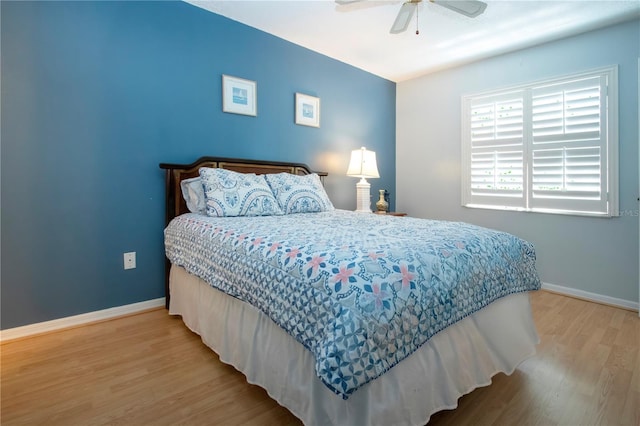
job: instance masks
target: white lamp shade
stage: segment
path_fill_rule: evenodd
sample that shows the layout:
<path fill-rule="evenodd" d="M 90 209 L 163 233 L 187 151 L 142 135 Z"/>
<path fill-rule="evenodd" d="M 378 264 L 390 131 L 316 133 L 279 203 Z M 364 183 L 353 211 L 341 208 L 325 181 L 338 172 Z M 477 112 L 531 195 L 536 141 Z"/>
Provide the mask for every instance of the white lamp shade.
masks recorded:
<path fill-rule="evenodd" d="M 364 178 L 379 178 L 379 173 L 377 167 L 375 152 L 367 150 L 364 146 L 360 149 L 352 151 L 349 165 L 347 173 L 348 176 Z"/>

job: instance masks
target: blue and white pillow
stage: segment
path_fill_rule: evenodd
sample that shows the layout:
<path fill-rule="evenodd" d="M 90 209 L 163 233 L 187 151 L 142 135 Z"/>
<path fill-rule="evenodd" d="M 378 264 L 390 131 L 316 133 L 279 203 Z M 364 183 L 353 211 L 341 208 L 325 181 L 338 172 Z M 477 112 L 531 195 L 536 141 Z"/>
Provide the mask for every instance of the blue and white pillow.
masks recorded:
<path fill-rule="evenodd" d="M 183 197 L 187 207 L 190 212 L 206 215 L 206 200 L 201 178 L 198 177 L 182 180 L 180 183 Z"/>
<path fill-rule="evenodd" d="M 284 214 L 301 213 L 309 213 L 335 210 L 329 198 L 317 174 L 301 175 L 295 175 L 288 173 L 280 173 L 278 174 L 266 174 L 265 178 L 272 190 L 278 203 Z"/>
<path fill-rule="evenodd" d="M 200 168 L 199 171 L 203 186 L 206 200 L 206 215 L 211 216 L 223 217 L 238 216 L 251 216 L 282 215 L 283 213 L 270 188 L 263 176 L 252 174 L 245 174 L 218 168 Z"/>

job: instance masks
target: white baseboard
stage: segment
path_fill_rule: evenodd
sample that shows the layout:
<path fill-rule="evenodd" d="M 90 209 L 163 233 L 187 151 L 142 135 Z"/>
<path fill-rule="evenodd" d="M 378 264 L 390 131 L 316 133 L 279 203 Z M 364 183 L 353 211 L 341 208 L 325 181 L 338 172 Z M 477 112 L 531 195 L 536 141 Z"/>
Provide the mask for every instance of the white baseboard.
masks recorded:
<path fill-rule="evenodd" d="M 165 297 L 151 300 L 68 317 L 19 327 L 4 330 L 0 330 L 0 342 L 27 337 L 48 332 L 84 325 L 121 316 L 133 314 L 147 310 L 165 306 Z M 640 305 L 638 302 L 630 301 L 581 290 L 548 283 L 542 283 L 542 289 L 561 294 L 599 303 L 620 307 L 625 309 L 639 311 Z"/>
<path fill-rule="evenodd" d="M 631 301 L 598 294 L 577 289 L 557 285 L 548 283 L 542 283 L 542 289 L 557 293 L 582 299 L 608 305 L 619 307 L 630 310 L 638 311 L 640 306 L 638 302 Z"/>
<path fill-rule="evenodd" d="M 127 315 L 133 314 L 147 310 L 165 306 L 165 298 L 155 299 L 106 309 L 44 322 L 27 325 L 4 330 L 0 330 L 0 342 L 21 338 L 28 337 L 38 334 L 74 327 Z"/>

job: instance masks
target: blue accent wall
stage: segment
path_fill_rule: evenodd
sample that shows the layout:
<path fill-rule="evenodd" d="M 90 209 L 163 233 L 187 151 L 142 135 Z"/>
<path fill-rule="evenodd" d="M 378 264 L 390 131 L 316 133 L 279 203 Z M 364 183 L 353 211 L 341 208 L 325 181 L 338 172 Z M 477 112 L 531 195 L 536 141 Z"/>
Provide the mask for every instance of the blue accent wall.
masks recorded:
<path fill-rule="evenodd" d="M 381 179 L 371 180 L 373 198 L 380 188 L 390 189 L 394 203 L 395 181 L 395 84 L 275 37 L 182 2 L 1 2 L 1 287 L 1 329 L 5 329 L 148 300 L 164 296 L 163 271 L 164 174 L 157 165 L 161 162 L 191 162 L 203 155 L 209 155 L 306 163 L 316 170 L 329 172 L 327 190 L 337 208 L 355 209 L 355 178 L 345 177 L 350 151 L 363 145 L 376 152 Z M 221 74 L 257 81 L 258 115 L 253 117 L 222 113 Z M 296 91 L 321 97 L 321 128 L 294 125 L 294 98 Z M 123 252 L 137 251 L 137 269 L 123 271 Z"/>

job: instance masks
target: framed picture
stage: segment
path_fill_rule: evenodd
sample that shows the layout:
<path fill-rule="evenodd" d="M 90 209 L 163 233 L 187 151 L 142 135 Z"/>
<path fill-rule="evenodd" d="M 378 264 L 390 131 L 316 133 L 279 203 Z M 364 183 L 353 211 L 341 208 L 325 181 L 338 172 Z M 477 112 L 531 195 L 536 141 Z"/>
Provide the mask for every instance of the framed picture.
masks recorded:
<path fill-rule="evenodd" d="M 295 124 L 316 127 L 320 127 L 320 98 L 315 97 L 299 93 L 295 93 Z"/>
<path fill-rule="evenodd" d="M 256 82 L 226 75 L 222 75 L 222 82 L 223 104 L 223 112 L 254 116 L 257 116 L 257 87 Z"/>

